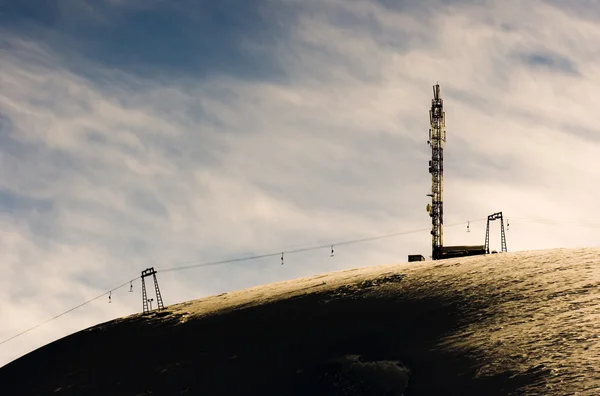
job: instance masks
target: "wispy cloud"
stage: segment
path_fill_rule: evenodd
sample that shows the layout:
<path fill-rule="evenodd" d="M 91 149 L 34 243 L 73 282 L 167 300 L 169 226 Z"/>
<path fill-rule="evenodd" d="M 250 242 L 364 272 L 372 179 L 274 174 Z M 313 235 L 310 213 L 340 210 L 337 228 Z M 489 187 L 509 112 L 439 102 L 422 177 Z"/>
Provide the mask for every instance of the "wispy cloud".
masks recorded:
<path fill-rule="evenodd" d="M 531 53 L 517 54 L 517 59 L 533 67 L 539 67 L 546 68 L 551 71 L 561 72 L 575 75 L 579 74 L 576 67 L 570 59 L 545 51 L 536 51 Z"/>
<path fill-rule="evenodd" d="M 1 316 L 0 338 L 4 338 L 138 275 L 141 269 L 235 257 L 430 226 L 425 208 L 429 186 L 427 133 L 431 86 L 439 80 L 447 112 L 445 203 L 446 223 L 473 220 L 502 209 L 509 216 L 599 222 L 590 212 L 598 195 L 596 158 L 598 132 L 593 115 L 598 77 L 596 44 L 600 36 L 598 22 L 546 3 L 403 2 L 326 0 L 279 3 L 247 2 L 234 8 L 205 2 L 144 2 L 81 2 L 82 6 L 46 6 L 35 13 L 21 6 L 11 7 L 0 41 L 0 250 L 3 275 L 0 279 Z M 158 275 L 168 303 L 262 283 L 343 268 L 404 261 L 407 253 L 428 253 L 430 241 L 427 233 L 340 248 L 332 259 L 327 251 L 287 256 L 283 267 L 278 258 Z M 85 326 L 139 310 L 139 288 L 117 292 L 110 305 L 104 299 L 0 347 L 0 362 L 6 362 L 44 343 Z M 514 220 L 508 235 L 509 250 L 597 244 L 598 231 L 594 228 L 542 226 Z M 483 223 L 473 223 L 468 235 L 463 226 L 445 230 L 447 244 L 483 243 Z M 494 227 L 492 241 L 500 239 Z"/>

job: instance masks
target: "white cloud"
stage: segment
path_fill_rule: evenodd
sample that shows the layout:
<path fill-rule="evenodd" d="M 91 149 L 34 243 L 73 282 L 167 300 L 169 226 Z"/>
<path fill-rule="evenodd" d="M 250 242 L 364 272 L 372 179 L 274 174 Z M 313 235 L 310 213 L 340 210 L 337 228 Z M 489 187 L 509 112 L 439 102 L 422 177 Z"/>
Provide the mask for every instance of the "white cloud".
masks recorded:
<path fill-rule="evenodd" d="M 377 2 L 303 2 L 295 24 L 289 25 L 289 39 L 273 47 L 247 42 L 247 47 L 273 55 L 288 76 L 284 82 L 222 76 L 196 80 L 179 76 L 148 79 L 98 66 L 84 78 L 69 68 L 66 60 L 41 45 L 4 31 L 3 44 L 11 48 L 0 57 L 0 114 L 8 127 L 0 132 L 0 187 L 24 205 L 25 199 L 36 199 L 28 206 L 3 213 L 0 298 L 11 303 L 0 308 L 2 339 L 137 276 L 142 269 L 251 255 L 430 226 L 425 207 L 429 187 L 427 135 L 431 85 L 440 80 L 448 117 L 445 178 L 446 224 L 476 219 L 501 209 L 508 216 L 594 222 L 590 211 L 597 195 L 595 157 L 599 142 L 580 133 L 596 134 L 593 116 L 598 69 L 594 47 L 600 35 L 600 26 L 541 3 L 501 2 L 488 7 L 470 4 L 389 9 Z M 257 284 L 349 267 L 405 261 L 407 253 L 429 253 L 430 236 L 423 234 L 339 247 L 333 259 L 327 250 L 286 256 L 282 267 L 278 257 L 218 267 L 158 274 L 166 303 L 170 303 Z M 134 294 L 120 289 L 109 306 L 105 298 L 0 347 L 0 362 L 4 363 L 55 338 L 97 322 L 139 310 L 139 286 Z M 509 250 L 593 245 L 600 234 L 596 228 L 540 225 L 514 220 L 507 235 Z M 515 54 L 546 50 L 570 60 L 578 73 L 545 70 L 525 64 Z M 468 235 L 464 225 L 445 229 L 446 244 L 483 244 L 485 222 L 474 222 Z M 493 224 L 492 245 L 498 250 L 498 224 Z"/>

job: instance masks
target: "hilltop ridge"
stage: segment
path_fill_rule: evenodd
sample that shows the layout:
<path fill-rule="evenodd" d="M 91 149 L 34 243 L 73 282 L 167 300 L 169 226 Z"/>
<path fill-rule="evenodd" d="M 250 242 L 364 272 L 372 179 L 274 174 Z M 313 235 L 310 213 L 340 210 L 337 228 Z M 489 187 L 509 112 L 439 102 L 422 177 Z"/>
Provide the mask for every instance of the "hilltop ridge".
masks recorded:
<path fill-rule="evenodd" d="M 7 394 L 99 395 L 110 394 L 158 395 L 197 394 L 228 395 L 240 394 L 417 395 L 451 394 L 472 395 L 540 394 L 559 395 L 578 391 L 582 395 L 600 394 L 600 321 L 600 248 L 585 248 L 509 253 L 353 269 L 261 286 L 173 305 L 149 315 L 134 315 L 104 323 L 55 341 L 0 368 L 0 382 Z"/>

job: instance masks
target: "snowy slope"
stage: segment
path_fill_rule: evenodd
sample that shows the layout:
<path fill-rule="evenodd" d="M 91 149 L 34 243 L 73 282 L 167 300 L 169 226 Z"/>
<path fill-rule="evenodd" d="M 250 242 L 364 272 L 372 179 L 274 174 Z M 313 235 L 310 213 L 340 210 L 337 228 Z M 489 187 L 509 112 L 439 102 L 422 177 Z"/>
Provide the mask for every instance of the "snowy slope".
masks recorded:
<path fill-rule="evenodd" d="M 45 346 L 0 369 L 0 383 L 12 394 L 223 394 L 388 394 L 427 395 L 439 394 L 486 395 L 522 394 L 531 395 L 600 395 L 600 249 L 587 248 L 511 253 L 439 261 L 370 267 L 277 283 L 170 306 L 164 311 L 145 316 L 135 315 L 99 325 Z"/>

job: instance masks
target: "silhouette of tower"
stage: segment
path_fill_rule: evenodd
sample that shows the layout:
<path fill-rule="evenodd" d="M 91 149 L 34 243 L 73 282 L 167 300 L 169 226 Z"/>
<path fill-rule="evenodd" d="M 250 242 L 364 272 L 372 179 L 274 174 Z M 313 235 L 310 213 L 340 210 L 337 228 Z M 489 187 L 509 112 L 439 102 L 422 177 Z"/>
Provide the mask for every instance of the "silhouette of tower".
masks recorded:
<path fill-rule="evenodd" d="M 145 314 L 151 311 L 148 304 L 149 302 L 147 295 L 145 283 L 145 277 L 149 276 L 153 276 L 156 296 L 157 308 L 159 310 L 164 309 L 164 306 L 157 279 L 156 272 L 153 267 L 142 271 L 141 275 L 142 291 L 143 313 Z"/>
<path fill-rule="evenodd" d="M 507 252 L 507 246 L 502 212 L 492 214 L 487 217 L 487 224 L 485 242 L 485 246 L 486 254 L 490 254 L 489 245 L 489 238 L 490 222 L 495 220 L 500 219 L 501 223 L 501 252 Z"/>
<path fill-rule="evenodd" d="M 430 117 L 430 126 L 428 143 L 431 147 L 432 151 L 431 159 L 429 162 L 429 172 L 432 176 L 432 186 L 430 196 L 432 200 L 431 205 L 426 206 L 432 221 L 432 260 L 441 259 L 443 243 L 443 144 L 446 140 L 445 121 L 445 113 L 443 109 L 443 101 L 440 96 L 440 90 L 439 83 L 432 87 L 434 96 L 429 113 Z"/>

